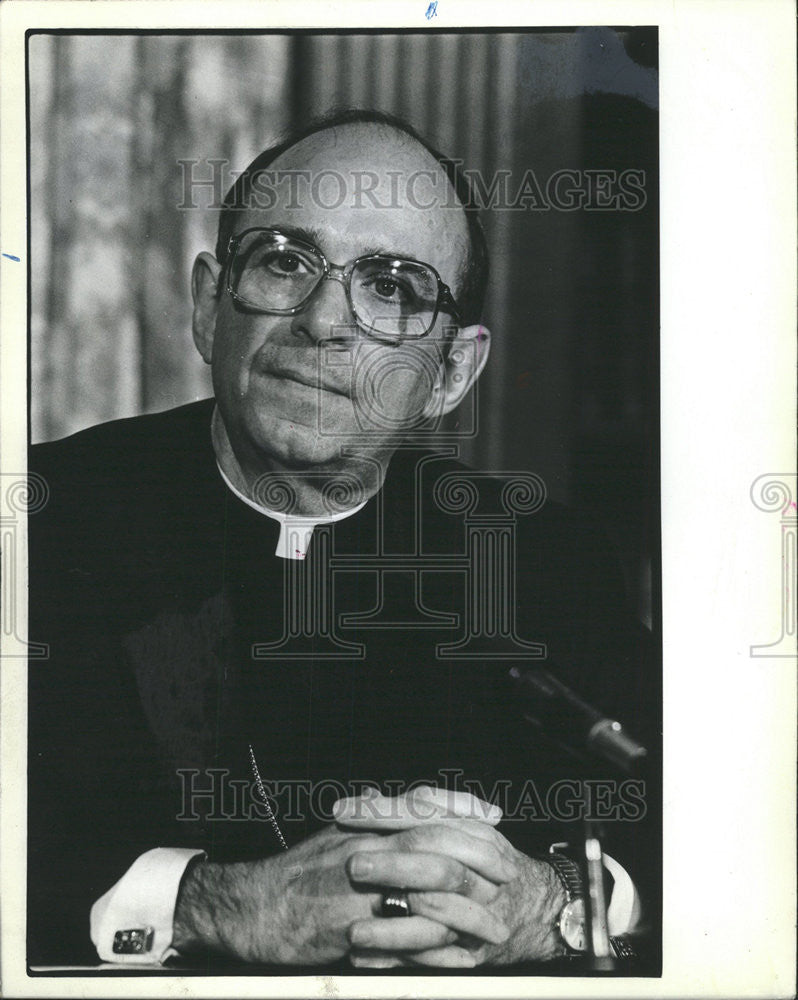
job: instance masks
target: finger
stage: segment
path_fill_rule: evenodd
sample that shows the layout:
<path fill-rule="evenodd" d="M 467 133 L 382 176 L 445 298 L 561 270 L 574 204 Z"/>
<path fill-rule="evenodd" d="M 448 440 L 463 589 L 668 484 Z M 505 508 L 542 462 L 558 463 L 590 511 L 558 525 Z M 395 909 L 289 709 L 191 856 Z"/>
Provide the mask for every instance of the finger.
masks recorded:
<path fill-rule="evenodd" d="M 450 945 L 438 948 L 428 949 L 422 952 L 408 954 L 406 957 L 408 962 L 415 965 L 448 968 L 474 968 L 477 963 L 477 958 L 470 950 L 458 945 Z"/>
<path fill-rule="evenodd" d="M 393 918 L 371 918 L 354 921 L 350 926 L 348 932 L 350 944 L 357 948 L 375 949 L 389 951 L 408 951 L 423 950 L 449 945 L 457 940 L 457 932 L 448 927 L 426 917 L 413 915 L 409 917 Z"/>
<path fill-rule="evenodd" d="M 408 964 L 407 960 L 403 958 L 389 953 L 352 950 L 349 955 L 349 959 L 352 965 L 359 968 L 367 968 L 384 969 L 398 967 Z"/>
<path fill-rule="evenodd" d="M 509 851 L 513 850 L 508 840 L 492 825 L 465 818 L 454 816 L 450 817 L 441 817 L 435 822 L 439 824 L 444 823 L 480 839 L 486 840 L 497 845 L 504 845 Z"/>
<path fill-rule="evenodd" d="M 434 853 L 375 850 L 354 852 L 348 859 L 346 865 L 347 873 L 353 883 L 391 887 L 408 890 L 436 890 L 460 894 L 484 903 L 492 902 L 500 890 L 497 886 L 453 858 Z"/>
<path fill-rule="evenodd" d="M 427 786 L 421 786 L 404 795 L 390 797 L 377 794 L 340 799 L 333 806 L 333 817 L 339 824 L 351 827 L 393 829 L 405 829 L 420 823 L 438 821 L 443 818 L 455 818 L 466 819 L 494 826 L 502 819 L 501 809 L 466 792 L 459 792 Z"/>
<path fill-rule="evenodd" d="M 492 944 L 501 944 L 508 940 L 511 932 L 506 923 L 481 904 L 456 893 L 436 892 L 410 892 L 409 899 L 410 912 L 415 916 L 421 916 L 441 923 L 462 934 L 468 934 Z"/>
<path fill-rule="evenodd" d="M 468 792 L 452 790 L 424 784 L 407 793 L 405 797 L 410 808 L 428 804 L 434 805 L 444 815 L 495 825 L 500 821 L 503 815 L 501 808 Z"/>
<path fill-rule="evenodd" d="M 407 953 L 400 956 L 386 952 L 363 950 L 353 950 L 350 954 L 350 961 L 355 967 L 366 968 L 392 968 L 410 965 L 447 968 L 473 968 L 476 964 L 476 957 L 466 949 L 454 945 L 412 953 Z"/>
<path fill-rule="evenodd" d="M 374 918 L 357 921 L 350 927 L 350 942 L 360 948 L 413 949 L 436 947 L 450 944 L 458 940 L 461 933 L 491 944 L 503 944 L 510 936 L 510 927 L 480 904 L 454 893 L 427 893 L 411 893 L 408 898 L 412 916 L 408 918 Z"/>
<path fill-rule="evenodd" d="M 493 882 L 502 884 L 519 877 L 520 871 L 510 858 L 509 853 L 502 842 L 484 839 L 451 824 L 426 824 L 399 832 L 387 840 L 386 846 L 406 851 L 440 854 L 454 859 Z"/>

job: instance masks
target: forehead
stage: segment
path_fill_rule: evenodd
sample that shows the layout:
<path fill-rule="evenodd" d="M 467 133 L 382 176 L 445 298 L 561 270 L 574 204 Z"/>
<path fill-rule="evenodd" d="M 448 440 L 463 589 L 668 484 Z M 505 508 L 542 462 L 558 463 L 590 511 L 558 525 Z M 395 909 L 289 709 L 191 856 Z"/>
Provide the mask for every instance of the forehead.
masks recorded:
<path fill-rule="evenodd" d="M 237 226 L 237 231 L 254 226 L 294 228 L 313 233 L 321 250 L 336 264 L 366 253 L 383 252 L 412 257 L 433 264 L 446 282 L 454 285 L 468 254 L 468 233 L 465 214 L 442 167 L 430 153 L 409 136 L 381 125 L 359 124 L 328 129 L 300 141 L 276 159 L 269 169 L 269 198 L 257 197 L 264 184 L 257 183 L 252 202 Z"/>

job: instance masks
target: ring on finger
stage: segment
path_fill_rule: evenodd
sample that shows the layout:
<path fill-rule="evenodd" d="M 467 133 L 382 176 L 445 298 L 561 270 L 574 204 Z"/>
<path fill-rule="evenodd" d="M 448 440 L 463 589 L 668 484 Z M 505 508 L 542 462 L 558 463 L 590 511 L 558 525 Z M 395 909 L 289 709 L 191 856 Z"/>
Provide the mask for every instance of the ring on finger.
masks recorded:
<path fill-rule="evenodd" d="M 411 916 L 411 912 L 408 893 L 401 890 L 392 890 L 383 895 L 381 906 L 381 915 L 384 917 L 407 917 Z"/>

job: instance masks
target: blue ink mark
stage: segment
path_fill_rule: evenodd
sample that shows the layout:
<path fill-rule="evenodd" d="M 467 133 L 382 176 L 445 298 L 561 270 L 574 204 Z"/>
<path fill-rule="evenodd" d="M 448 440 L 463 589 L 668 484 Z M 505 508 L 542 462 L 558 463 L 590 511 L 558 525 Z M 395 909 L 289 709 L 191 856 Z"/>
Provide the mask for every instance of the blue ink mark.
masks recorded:
<path fill-rule="evenodd" d="M 425 17 L 429 20 L 434 16 L 436 16 L 436 13 L 438 4 L 438 0 L 432 0 L 429 5 L 425 13 Z"/>
<path fill-rule="evenodd" d="M 13 261 L 18 262 L 20 261 L 20 258 L 16 256 L 10 254 L 4 253 L 2 253 L 2 256 L 7 258 Z"/>

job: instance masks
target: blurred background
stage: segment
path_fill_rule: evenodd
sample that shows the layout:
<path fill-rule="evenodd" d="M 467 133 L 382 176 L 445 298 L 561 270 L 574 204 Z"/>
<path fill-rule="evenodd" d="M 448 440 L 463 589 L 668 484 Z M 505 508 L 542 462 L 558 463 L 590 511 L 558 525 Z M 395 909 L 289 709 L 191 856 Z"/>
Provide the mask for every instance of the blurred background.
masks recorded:
<path fill-rule="evenodd" d="M 483 319 L 494 335 L 491 359 L 478 390 L 479 435 L 462 443 L 462 458 L 479 469 L 531 469 L 543 478 L 552 499 L 589 507 L 603 522 L 621 553 L 628 586 L 643 621 L 652 616 L 652 558 L 658 566 L 658 195 L 657 36 L 654 28 L 588 28 L 541 32 L 32 35 L 29 44 L 31 283 L 31 441 L 56 439 L 98 422 L 175 406 L 211 395 L 209 373 L 192 346 L 189 274 L 195 253 L 214 246 L 217 220 L 211 188 L 196 188 L 197 209 L 184 208 L 186 170 L 209 179 L 212 159 L 230 164 L 223 185 L 293 124 L 336 107 L 378 108 L 404 117 L 437 148 L 487 177 L 509 170 L 512 193 L 530 167 L 541 185 L 557 170 L 643 171 L 646 203 L 633 211 L 488 208 L 482 215 L 491 254 L 492 279 Z"/>

